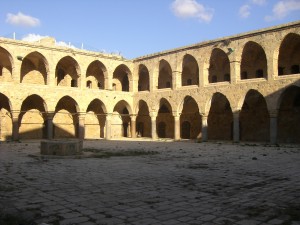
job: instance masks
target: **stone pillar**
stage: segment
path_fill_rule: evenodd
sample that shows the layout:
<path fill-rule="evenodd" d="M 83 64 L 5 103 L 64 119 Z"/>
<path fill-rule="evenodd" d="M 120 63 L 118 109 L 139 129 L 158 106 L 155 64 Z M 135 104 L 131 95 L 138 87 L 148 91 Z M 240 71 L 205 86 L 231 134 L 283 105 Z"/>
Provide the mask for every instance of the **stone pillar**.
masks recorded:
<path fill-rule="evenodd" d="M 208 117 L 207 115 L 203 115 L 201 116 L 202 120 L 202 142 L 206 142 L 208 139 L 208 125 L 207 121 Z"/>
<path fill-rule="evenodd" d="M 78 134 L 78 138 L 80 139 L 84 139 L 85 137 L 85 119 L 86 113 L 79 113 L 78 117 L 79 121 Z"/>
<path fill-rule="evenodd" d="M 174 123 L 175 127 L 174 132 L 174 138 L 176 141 L 181 139 L 180 136 L 180 116 L 176 115 L 175 117 L 174 115 Z"/>
<path fill-rule="evenodd" d="M 182 72 L 180 71 L 173 71 L 172 78 L 172 87 L 170 87 L 174 90 L 179 89 L 177 88 L 181 86 L 181 78 L 180 80 Z"/>
<path fill-rule="evenodd" d="M 111 139 L 111 116 L 112 118 L 111 114 L 107 114 L 106 117 L 106 139 L 109 140 Z"/>
<path fill-rule="evenodd" d="M 277 142 L 277 134 L 278 126 L 277 121 L 278 117 L 277 112 L 273 112 L 275 113 L 270 113 L 270 143 L 272 144 L 276 144 Z"/>
<path fill-rule="evenodd" d="M 157 139 L 156 124 L 156 119 L 157 115 L 153 115 L 155 114 L 151 115 L 151 133 L 152 139 Z"/>
<path fill-rule="evenodd" d="M 19 140 L 19 118 L 20 112 L 18 111 L 12 111 L 12 119 L 13 123 L 12 132 L 12 139 L 15 141 Z"/>
<path fill-rule="evenodd" d="M 47 139 L 53 139 L 53 119 L 55 114 L 53 113 L 55 112 L 50 112 L 52 113 L 48 113 L 47 116 Z"/>
<path fill-rule="evenodd" d="M 233 115 L 233 142 L 237 142 L 236 143 L 240 141 L 240 133 L 239 118 L 239 112 L 234 112 Z"/>
<path fill-rule="evenodd" d="M 131 115 L 131 136 L 132 138 L 136 138 L 136 115 Z"/>
<path fill-rule="evenodd" d="M 230 64 L 230 81 L 232 84 L 236 84 L 237 82 L 241 80 L 240 73 L 240 67 L 241 63 L 237 61 L 231 61 Z"/>
<path fill-rule="evenodd" d="M 271 54 L 267 56 L 267 69 L 266 74 L 267 72 L 267 77 L 266 77 L 268 81 L 273 80 L 278 76 L 278 57 L 274 58 L 275 54 Z"/>

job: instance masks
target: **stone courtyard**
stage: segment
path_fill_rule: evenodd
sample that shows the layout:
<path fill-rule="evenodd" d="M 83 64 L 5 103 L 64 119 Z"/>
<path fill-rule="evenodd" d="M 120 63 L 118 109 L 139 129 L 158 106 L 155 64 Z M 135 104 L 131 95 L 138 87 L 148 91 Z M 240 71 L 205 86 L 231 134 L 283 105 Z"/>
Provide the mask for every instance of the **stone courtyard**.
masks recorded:
<path fill-rule="evenodd" d="M 79 224 L 83 225 L 102 224 L 166 224 L 235 225 L 293 225 L 300 224 L 300 147 L 296 145 L 275 146 L 247 143 L 236 144 L 217 142 L 202 143 L 188 142 L 175 142 L 168 140 L 154 142 L 147 139 L 124 139 L 110 141 L 104 140 L 84 141 L 83 146 L 86 150 L 96 149 L 111 153 L 111 157 L 61 158 L 43 158 L 35 157 L 40 151 L 40 141 L 0 142 L 0 224 L 51 224 L 56 225 Z M 112 153 L 129 152 L 137 152 L 152 153 L 122 156 Z"/>

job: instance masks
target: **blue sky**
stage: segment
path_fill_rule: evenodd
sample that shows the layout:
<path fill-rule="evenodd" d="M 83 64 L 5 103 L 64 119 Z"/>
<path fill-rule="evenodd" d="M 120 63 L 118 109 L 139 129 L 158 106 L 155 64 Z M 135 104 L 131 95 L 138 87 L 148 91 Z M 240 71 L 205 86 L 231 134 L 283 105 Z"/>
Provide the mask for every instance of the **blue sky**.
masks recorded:
<path fill-rule="evenodd" d="M 111 52 L 120 54 L 129 59 L 161 51 L 193 44 L 217 38 L 300 20 L 300 0 L 168 0 L 53 0 L 49 1 L 27 0 L 0 0 L 0 36 L 10 38 L 16 33 L 17 39 L 28 38 L 24 40 L 36 39 L 42 36 L 52 36 L 62 45 L 67 44 L 80 48 L 82 43 L 84 48 L 89 50 Z"/>

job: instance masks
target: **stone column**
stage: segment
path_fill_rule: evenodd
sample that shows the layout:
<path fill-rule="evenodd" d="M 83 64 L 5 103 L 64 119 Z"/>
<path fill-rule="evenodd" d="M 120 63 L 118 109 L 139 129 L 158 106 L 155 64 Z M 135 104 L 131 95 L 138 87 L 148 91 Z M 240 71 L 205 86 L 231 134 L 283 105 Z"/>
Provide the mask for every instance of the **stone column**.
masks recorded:
<path fill-rule="evenodd" d="M 207 115 L 203 115 L 203 113 L 201 117 L 202 119 L 202 142 L 206 142 L 208 139 L 208 125 L 207 121 L 208 117 Z"/>
<path fill-rule="evenodd" d="M 179 89 L 177 88 L 181 86 L 181 78 L 180 80 L 181 76 L 182 72 L 180 71 L 173 71 L 172 78 L 172 87 L 170 87 L 174 90 Z M 180 84 L 179 82 L 180 81 Z"/>
<path fill-rule="evenodd" d="M 174 132 L 174 138 L 176 141 L 181 139 L 180 136 L 180 116 L 176 115 L 175 117 L 174 115 L 174 124 L 175 126 L 174 129 L 175 127 Z"/>
<path fill-rule="evenodd" d="M 240 75 L 240 67 L 241 63 L 237 61 L 231 61 L 230 64 L 230 81 L 232 84 L 236 84 L 237 82 L 241 80 Z"/>
<path fill-rule="evenodd" d="M 111 114 L 107 114 L 106 117 L 106 139 L 109 140 L 111 139 L 111 116 L 112 118 Z"/>
<path fill-rule="evenodd" d="M 277 112 L 272 112 L 274 113 L 270 113 L 270 143 L 272 144 L 276 144 L 277 142 L 277 134 L 278 126 L 277 122 L 278 116 Z"/>
<path fill-rule="evenodd" d="M 85 119 L 86 113 L 79 113 L 78 117 L 79 121 L 78 134 L 78 138 L 83 140 L 85 137 Z"/>
<path fill-rule="evenodd" d="M 48 113 L 47 116 L 47 139 L 53 139 L 53 119 L 55 114 L 53 113 L 55 112 L 50 112 L 52 113 Z"/>
<path fill-rule="evenodd" d="M 234 112 L 233 115 L 233 142 L 237 142 L 236 143 L 240 141 L 240 133 L 239 118 L 239 112 Z"/>
<path fill-rule="evenodd" d="M 132 138 L 136 138 L 136 115 L 131 115 L 131 136 Z"/>
<path fill-rule="evenodd" d="M 157 139 L 156 123 L 156 119 L 157 115 L 152 114 L 151 117 L 151 133 L 152 139 L 155 139 L 153 140 Z"/>
<path fill-rule="evenodd" d="M 18 111 L 12 111 L 12 120 L 13 124 L 12 131 L 12 139 L 15 141 L 19 140 L 19 118 L 20 112 Z"/>

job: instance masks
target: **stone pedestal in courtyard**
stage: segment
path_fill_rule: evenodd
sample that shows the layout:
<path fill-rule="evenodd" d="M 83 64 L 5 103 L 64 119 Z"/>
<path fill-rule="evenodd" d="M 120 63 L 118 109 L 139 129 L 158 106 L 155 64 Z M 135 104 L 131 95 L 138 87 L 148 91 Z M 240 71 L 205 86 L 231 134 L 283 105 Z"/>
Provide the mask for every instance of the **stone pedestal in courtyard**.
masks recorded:
<path fill-rule="evenodd" d="M 45 141 L 41 141 L 41 155 L 54 155 L 63 156 L 78 155 L 82 154 L 82 150 L 83 142 L 80 140 L 43 140 Z"/>

